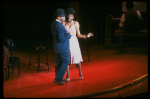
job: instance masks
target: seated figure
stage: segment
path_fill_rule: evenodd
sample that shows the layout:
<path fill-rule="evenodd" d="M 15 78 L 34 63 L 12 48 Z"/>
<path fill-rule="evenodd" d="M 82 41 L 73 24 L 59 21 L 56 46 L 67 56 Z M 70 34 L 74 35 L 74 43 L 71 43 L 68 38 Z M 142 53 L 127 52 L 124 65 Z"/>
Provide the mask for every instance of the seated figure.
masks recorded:
<path fill-rule="evenodd" d="M 133 2 L 127 2 L 126 4 L 127 12 L 122 14 L 119 25 L 119 27 L 126 31 L 130 32 L 135 31 L 137 31 L 141 30 L 141 26 L 140 26 L 142 19 L 140 11 L 136 10 L 133 10 L 134 5 Z"/>

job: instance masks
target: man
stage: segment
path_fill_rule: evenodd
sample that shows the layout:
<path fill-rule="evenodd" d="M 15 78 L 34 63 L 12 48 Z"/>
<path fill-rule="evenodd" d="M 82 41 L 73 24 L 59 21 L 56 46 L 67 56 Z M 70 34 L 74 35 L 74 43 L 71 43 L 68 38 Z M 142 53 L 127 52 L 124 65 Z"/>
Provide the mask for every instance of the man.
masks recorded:
<path fill-rule="evenodd" d="M 71 36 L 72 34 L 73 36 L 73 33 L 69 33 L 71 34 L 67 33 L 67 32 L 62 24 L 62 22 L 66 21 L 65 20 L 65 11 L 62 9 L 57 9 L 55 13 L 56 19 L 56 20 L 52 22 L 50 27 L 51 29 L 51 31 L 53 35 L 53 41 L 55 53 L 55 58 L 56 56 L 55 63 L 55 77 L 54 82 L 60 84 L 60 85 L 64 85 L 65 83 L 63 79 L 63 77 L 65 73 L 67 67 L 69 63 L 69 40 Z"/>
<path fill-rule="evenodd" d="M 140 11 L 136 10 L 133 10 L 134 5 L 133 2 L 127 2 L 126 4 L 127 12 L 123 14 L 122 15 L 121 19 L 120 20 L 119 26 L 123 29 L 127 31 L 136 31 L 140 30 L 140 23 L 142 19 Z"/>

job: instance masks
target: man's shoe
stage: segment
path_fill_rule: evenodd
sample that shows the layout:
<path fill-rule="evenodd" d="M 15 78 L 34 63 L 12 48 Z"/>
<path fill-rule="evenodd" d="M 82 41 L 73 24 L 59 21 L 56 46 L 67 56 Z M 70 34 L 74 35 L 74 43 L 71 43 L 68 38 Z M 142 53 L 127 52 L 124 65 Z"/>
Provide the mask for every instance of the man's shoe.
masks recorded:
<path fill-rule="evenodd" d="M 54 83 L 58 83 L 59 82 L 54 79 Z"/>
<path fill-rule="evenodd" d="M 57 83 L 60 85 L 65 85 L 65 83 L 61 81 Z"/>
<path fill-rule="evenodd" d="M 56 81 L 54 78 L 54 83 L 59 83 L 59 81 Z M 60 82 L 63 82 L 67 80 L 64 79 Z"/>

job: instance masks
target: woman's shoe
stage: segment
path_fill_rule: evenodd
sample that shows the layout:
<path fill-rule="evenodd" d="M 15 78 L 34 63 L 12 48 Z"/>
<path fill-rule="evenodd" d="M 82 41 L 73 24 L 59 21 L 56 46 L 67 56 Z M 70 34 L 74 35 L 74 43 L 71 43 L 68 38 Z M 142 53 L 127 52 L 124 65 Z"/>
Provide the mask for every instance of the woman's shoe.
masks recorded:
<path fill-rule="evenodd" d="M 83 76 L 81 74 L 80 76 L 80 80 L 83 80 Z"/>
<path fill-rule="evenodd" d="M 66 81 L 70 81 L 70 76 L 67 76 L 66 79 Z"/>

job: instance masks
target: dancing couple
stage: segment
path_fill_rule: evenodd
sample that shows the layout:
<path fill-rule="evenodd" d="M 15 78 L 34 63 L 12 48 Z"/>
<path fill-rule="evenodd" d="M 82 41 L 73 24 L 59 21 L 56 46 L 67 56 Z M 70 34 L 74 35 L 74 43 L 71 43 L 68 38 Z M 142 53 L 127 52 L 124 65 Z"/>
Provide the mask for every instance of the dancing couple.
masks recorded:
<path fill-rule="evenodd" d="M 81 70 L 81 62 L 83 62 L 83 61 L 79 44 L 77 37 L 78 36 L 80 38 L 84 38 L 84 39 L 88 38 L 94 34 L 90 33 L 86 34 L 88 35 L 81 35 L 79 27 L 80 27 L 79 22 L 73 20 L 75 12 L 73 8 L 68 8 L 67 12 L 68 16 L 68 21 L 65 21 L 65 17 L 66 15 L 64 10 L 62 9 L 57 9 L 55 13 L 56 19 L 56 20 L 52 22 L 50 28 L 51 26 L 51 31 L 53 35 L 53 39 L 55 55 L 55 77 L 54 82 L 59 84 L 60 85 L 64 85 L 65 83 L 65 81 L 70 81 L 69 69 L 69 65 L 74 64 L 78 67 L 79 71 L 79 72 L 80 79 L 83 79 L 83 76 Z M 62 78 L 64 77 L 65 71 L 67 71 L 67 75 L 66 80 Z M 75 35 L 77 34 L 77 36 Z"/>

